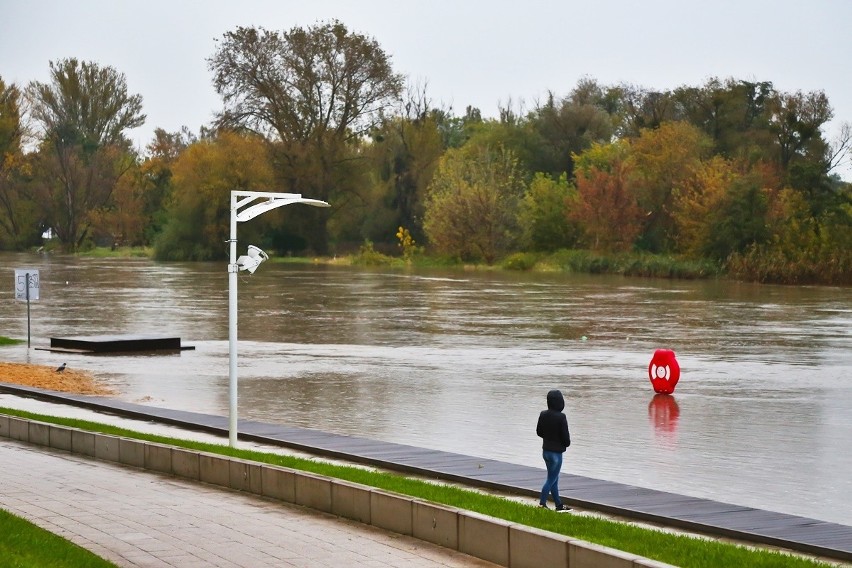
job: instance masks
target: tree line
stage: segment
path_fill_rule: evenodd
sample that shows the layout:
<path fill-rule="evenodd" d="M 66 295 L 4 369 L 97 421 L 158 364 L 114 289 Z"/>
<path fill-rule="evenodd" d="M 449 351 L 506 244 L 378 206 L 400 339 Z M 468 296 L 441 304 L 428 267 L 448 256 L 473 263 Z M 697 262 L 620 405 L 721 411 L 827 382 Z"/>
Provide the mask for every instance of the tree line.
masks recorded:
<path fill-rule="evenodd" d="M 781 92 L 770 82 L 712 78 L 702 85 L 659 91 L 628 84 L 604 85 L 585 77 L 564 97 L 552 92 L 529 108 L 510 102 L 500 107 L 497 119 L 483 119 L 480 110 L 468 106 L 462 114 L 432 102 L 426 85 L 407 83 L 377 41 L 335 21 L 281 31 L 242 26 L 222 36 L 206 63 L 223 104 L 214 121 L 195 132 L 157 130 L 144 152 L 135 151 L 125 133 L 145 122 L 141 95 L 128 93 L 124 74 L 111 67 L 71 58 L 50 62 L 50 80 L 21 86 L 0 82 L 0 248 L 18 250 L 41 245 L 48 229 L 64 250 L 73 251 L 95 245 L 152 246 L 158 259 L 206 260 L 225 258 L 231 189 L 293 192 L 332 203 L 331 210 L 291 207 L 278 209 L 241 227 L 242 237 L 282 254 L 347 253 L 366 241 L 391 251 L 402 233 L 434 254 L 460 260 L 493 263 L 519 252 L 544 253 L 565 249 L 583 249 L 609 254 L 635 251 L 711 261 L 735 276 L 761 281 L 852 284 L 852 188 L 835 173 L 849 160 L 852 132 L 848 123 L 832 141 L 823 132 L 834 113 L 824 92 Z"/>

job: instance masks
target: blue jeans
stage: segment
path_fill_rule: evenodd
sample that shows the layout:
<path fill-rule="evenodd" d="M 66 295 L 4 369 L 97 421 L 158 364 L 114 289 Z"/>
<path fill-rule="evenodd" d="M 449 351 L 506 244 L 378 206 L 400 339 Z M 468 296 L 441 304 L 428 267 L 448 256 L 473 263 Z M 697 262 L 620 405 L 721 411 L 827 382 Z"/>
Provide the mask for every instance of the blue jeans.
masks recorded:
<path fill-rule="evenodd" d="M 543 457 L 547 470 L 547 479 L 541 490 L 540 502 L 541 506 L 546 504 L 548 495 L 550 493 L 557 508 L 559 508 L 562 504 L 559 494 L 558 481 L 563 459 L 563 453 L 543 450 Z"/>

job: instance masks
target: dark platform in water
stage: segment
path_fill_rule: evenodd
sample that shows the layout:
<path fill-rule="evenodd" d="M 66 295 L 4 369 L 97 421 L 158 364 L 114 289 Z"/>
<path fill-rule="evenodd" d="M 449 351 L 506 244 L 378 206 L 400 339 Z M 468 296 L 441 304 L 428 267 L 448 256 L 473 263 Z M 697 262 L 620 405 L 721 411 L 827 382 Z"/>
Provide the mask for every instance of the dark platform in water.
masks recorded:
<path fill-rule="evenodd" d="M 80 336 L 60 338 L 51 338 L 49 351 L 84 353 L 117 353 L 138 352 L 191 350 L 195 347 L 181 345 L 181 339 L 177 337 L 130 335 L 102 335 L 98 336 Z"/>

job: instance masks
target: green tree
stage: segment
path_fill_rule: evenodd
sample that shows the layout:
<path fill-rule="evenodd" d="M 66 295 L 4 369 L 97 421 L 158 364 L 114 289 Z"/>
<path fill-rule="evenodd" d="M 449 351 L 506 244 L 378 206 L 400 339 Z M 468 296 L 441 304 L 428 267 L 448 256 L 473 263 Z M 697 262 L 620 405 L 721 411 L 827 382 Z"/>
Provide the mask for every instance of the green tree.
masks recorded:
<path fill-rule="evenodd" d="M 530 117 L 530 128 L 539 138 L 538 143 L 527 162 L 531 171 L 548 173 L 555 177 L 566 172 L 569 178 L 574 176 L 574 166 L 572 156 L 581 153 L 595 143 L 609 143 L 614 135 L 614 119 L 607 108 L 612 108 L 608 92 L 589 79 L 579 81 L 577 86 L 568 96 L 561 100 L 557 100 L 553 93 L 549 93 L 546 101 L 535 108 Z"/>
<path fill-rule="evenodd" d="M 538 251 L 552 251 L 562 248 L 570 248 L 577 244 L 581 230 L 577 224 L 569 220 L 569 203 L 576 199 L 576 190 L 569 184 L 564 173 L 557 180 L 546 174 L 536 173 L 521 201 L 519 209 L 519 223 L 522 233 L 522 246 L 526 249 Z"/>
<path fill-rule="evenodd" d="M 699 128 L 712 140 L 714 152 L 730 159 L 765 160 L 770 158 L 771 137 L 768 132 L 769 116 L 766 108 L 770 98 L 776 94 L 771 82 L 753 82 L 731 79 L 723 81 L 712 77 L 703 87 L 682 87 L 675 90 L 673 95 L 679 106 L 679 118 Z"/>
<path fill-rule="evenodd" d="M 770 236 L 767 227 L 768 198 L 766 190 L 760 186 L 760 179 L 752 174 L 734 179 L 725 196 L 710 215 L 710 231 L 702 252 L 707 257 L 721 261 L 727 260 L 732 254 L 745 252 L 749 247 L 766 242 Z"/>
<path fill-rule="evenodd" d="M 775 194 L 771 200 L 766 218 L 770 237 L 763 242 L 750 245 L 743 251 L 732 254 L 726 265 L 729 273 L 740 278 L 759 281 L 793 284 L 805 284 L 816 283 L 846 285 L 852 284 L 852 207 L 844 205 L 817 218 L 813 216 L 810 206 L 801 192 L 788 188 Z"/>
<path fill-rule="evenodd" d="M 378 242 L 387 241 L 400 225 L 410 231 L 414 239 L 421 241 L 424 236 L 422 229 L 423 206 L 426 190 L 444 150 L 437 111 L 432 109 L 424 88 L 420 90 L 409 89 L 406 99 L 395 114 L 385 118 L 379 128 L 373 133 L 369 153 L 372 157 L 375 195 L 371 208 L 366 212 L 364 224 L 366 229 L 362 237 Z"/>
<path fill-rule="evenodd" d="M 400 96 L 403 78 L 393 72 L 390 59 L 375 40 L 350 31 L 339 21 L 305 28 L 296 27 L 282 33 L 251 27 L 241 27 L 225 34 L 208 63 L 213 75 L 214 87 L 225 103 L 218 120 L 220 126 L 249 129 L 278 144 L 274 155 L 278 177 L 285 190 L 328 201 L 335 207 L 343 207 L 345 194 L 356 189 L 347 183 L 353 144 L 362 136 L 375 129 L 383 112 Z M 327 215 L 305 210 L 298 218 L 310 220 L 311 242 L 323 253 L 327 248 Z"/>
<path fill-rule="evenodd" d="M 624 84 L 617 88 L 618 100 L 617 106 L 620 110 L 620 122 L 619 135 L 631 138 L 640 136 L 643 131 L 660 127 L 665 122 L 678 120 L 678 107 L 672 93 L 668 91 L 655 91 L 634 85 Z"/>
<path fill-rule="evenodd" d="M 135 159 L 124 131 L 140 126 L 145 122 L 141 96 L 128 94 L 125 76 L 112 68 L 72 58 L 50 63 L 51 82 L 47 83 L 32 82 L 26 91 L 32 105 L 32 115 L 43 131 L 38 160 L 36 194 L 47 221 L 63 244 L 70 249 L 77 249 L 87 237 L 91 223 L 90 214 L 95 210 L 109 206 L 113 191 L 120 179 L 134 165 Z"/>
<path fill-rule="evenodd" d="M 512 153 L 502 148 L 494 150 L 469 144 L 462 148 L 450 150 L 443 156 L 427 193 L 424 227 L 428 239 L 438 252 L 467 260 L 483 260 L 489 264 L 510 250 L 517 240 L 516 209 L 524 191 L 523 175 Z"/>
<path fill-rule="evenodd" d="M 525 172 L 533 172 L 530 167 L 538 161 L 537 156 L 543 148 L 541 138 L 531 127 L 529 121 L 520 117 L 508 108 L 500 108 L 501 115 L 500 119 L 491 119 L 483 120 L 468 127 L 468 140 L 464 144 L 473 147 L 501 148 L 512 153 L 517 162 L 520 169 Z"/>
<path fill-rule="evenodd" d="M 823 158 L 828 147 L 821 135 L 821 127 L 832 118 L 833 112 L 826 96 L 823 92 L 799 93 L 778 93 L 771 97 L 768 105 L 771 116 L 769 129 L 775 138 L 778 160 L 786 171 L 795 159 Z"/>
<path fill-rule="evenodd" d="M 433 109 L 433 115 L 437 123 L 442 139 L 444 149 L 454 148 L 458 148 L 462 146 L 470 139 L 472 132 L 477 126 L 483 122 L 480 109 L 470 106 L 466 106 L 465 116 L 454 116 L 452 108 L 442 109 Z"/>
<path fill-rule="evenodd" d="M 816 218 L 837 206 L 836 195 L 833 191 L 829 176 L 830 164 L 830 146 L 822 135 L 822 127 L 834 116 L 825 93 L 821 92 L 778 93 L 769 100 L 768 109 L 771 115 L 769 130 L 775 143 L 775 155 L 780 166 L 787 176 L 787 185 L 802 192 L 810 205 L 812 213 Z"/>

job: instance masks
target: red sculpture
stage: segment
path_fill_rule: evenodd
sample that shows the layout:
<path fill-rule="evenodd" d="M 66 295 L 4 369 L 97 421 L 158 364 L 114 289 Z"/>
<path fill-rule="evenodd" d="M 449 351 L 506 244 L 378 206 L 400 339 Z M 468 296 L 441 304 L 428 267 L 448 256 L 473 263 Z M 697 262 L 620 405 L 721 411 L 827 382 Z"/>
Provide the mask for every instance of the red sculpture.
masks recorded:
<path fill-rule="evenodd" d="M 649 377 L 655 392 L 661 394 L 672 394 L 679 379 L 680 373 L 679 365 L 675 357 L 674 351 L 666 349 L 657 349 L 649 365 Z"/>

